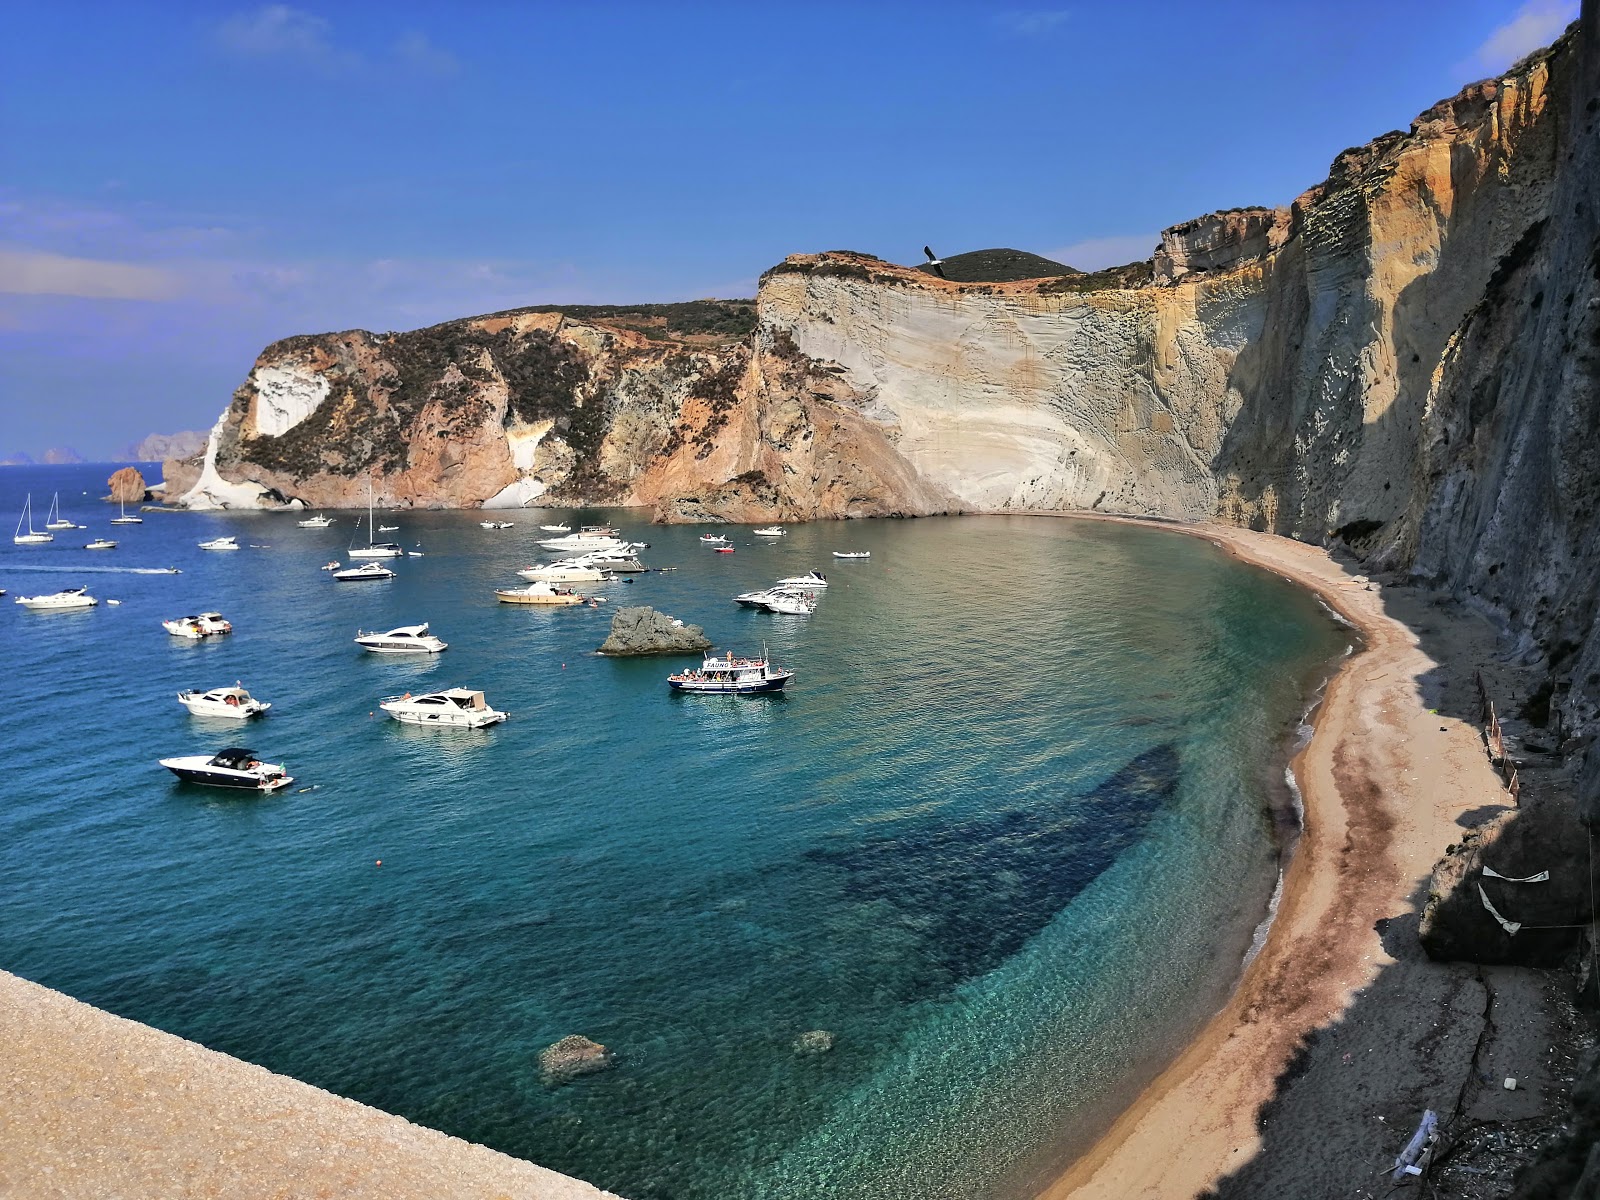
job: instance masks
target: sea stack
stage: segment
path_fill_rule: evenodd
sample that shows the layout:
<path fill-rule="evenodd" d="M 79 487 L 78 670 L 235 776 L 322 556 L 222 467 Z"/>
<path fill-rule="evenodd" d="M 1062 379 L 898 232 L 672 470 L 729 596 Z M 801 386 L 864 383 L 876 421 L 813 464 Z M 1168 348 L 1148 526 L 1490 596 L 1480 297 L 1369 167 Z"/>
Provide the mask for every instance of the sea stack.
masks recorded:
<path fill-rule="evenodd" d="M 119 469 L 110 476 L 108 483 L 110 490 L 109 500 L 114 503 L 140 503 L 146 498 L 146 482 L 140 471 L 130 466 Z"/>
<path fill-rule="evenodd" d="M 614 616 L 609 636 L 598 650 L 599 654 L 611 656 L 642 656 L 646 655 L 697 654 L 710 649 L 712 645 L 700 626 L 685 624 L 647 606 L 621 608 Z"/>

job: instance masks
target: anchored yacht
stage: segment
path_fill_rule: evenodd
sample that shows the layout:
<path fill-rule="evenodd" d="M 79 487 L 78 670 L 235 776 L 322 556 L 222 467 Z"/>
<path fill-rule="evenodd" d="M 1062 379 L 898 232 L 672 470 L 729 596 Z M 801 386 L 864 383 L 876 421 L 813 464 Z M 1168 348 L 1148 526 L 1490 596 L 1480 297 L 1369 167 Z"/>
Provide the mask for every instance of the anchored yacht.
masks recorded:
<path fill-rule="evenodd" d="M 229 535 L 198 543 L 200 549 L 211 551 L 236 551 L 240 549 L 236 536 Z"/>
<path fill-rule="evenodd" d="M 429 632 L 429 624 L 425 622 L 421 624 L 397 627 L 386 632 L 358 632 L 354 642 L 369 652 L 383 654 L 430 654 L 442 652 L 449 644 Z"/>
<path fill-rule="evenodd" d="M 17 545 L 42 544 L 52 542 L 55 537 L 50 532 L 34 530 L 31 523 L 31 493 L 26 497 L 24 508 L 18 522 L 13 540 Z M 25 523 L 28 531 L 25 535 L 22 531 Z"/>
<path fill-rule="evenodd" d="M 553 588 L 550 583 L 542 580 L 531 583 L 525 588 L 495 589 L 495 595 L 501 603 L 553 606 L 576 606 L 586 602 L 587 597 L 574 593 L 569 589 Z"/>
<path fill-rule="evenodd" d="M 195 689 L 177 692 L 177 699 L 194 715 L 226 718 L 242 720 L 265 713 L 272 705 L 254 698 L 246 689 L 237 684 L 231 687 L 219 687 L 202 692 Z"/>
<path fill-rule="evenodd" d="M 254 750 L 232 746 L 212 756 L 198 755 L 159 759 L 159 764 L 173 772 L 181 781 L 205 785 L 271 792 L 287 786 L 295 780 L 285 772 L 284 765 L 263 763 L 257 759 Z"/>
<path fill-rule="evenodd" d="M 117 548 L 117 541 L 103 538 L 96 538 L 85 546 L 85 550 L 111 550 Z"/>
<path fill-rule="evenodd" d="M 378 562 L 372 561 L 357 567 L 351 567 L 334 571 L 330 574 L 334 580 L 342 582 L 356 582 L 385 580 L 395 578 L 397 573 Z"/>
<path fill-rule="evenodd" d="M 232 633 L 232 625 L 218 612 L 208 612 L 193 616 L 187 616 L 162 622 L 163 628 L 172 635 L 197 640 L 212 636 Z"/>
<path fill-rule="evenodd" d="M 813 569 L 804 575 L 783 578 L 777 581 L 777 587 L 794 587 L 809 590 L 825 589 L 828 585 L 826 577 L 819 571 Z"/>
<path fill-rule="evenodd" d="M 297 525 L 302 528 L 313 529 L 325 529 L 335 523 L 335 519 L 322 514 L 317 515 L 298 521 Z"/>
<path fill-rule="evenodd" d="M 608 575 L 598 567 L 575 560 L 560 560 L 547 565 L 539 564 L 516 572 L 519 577 L 532 582 L 560 583 L 593 582 L 605 580 Z"/>
<path fill-rule="evenodd" d="M 408 724 L 479 728 L 506 720 L 509 714 L 489 707 L 481 691 L 457 687 L 416 696 L 407 694 L 382 700 L 378 706 L 395 719 Z"/>
<path fill-rule="evenodd" d="M 99 600 L 87 594 L 87 587 L 78 587 L 53 593 L 29 597 L 21 596 L 16 598 L 15 603 L 37 611 L 52 611 L 86 609 L 97 605 Z"/>

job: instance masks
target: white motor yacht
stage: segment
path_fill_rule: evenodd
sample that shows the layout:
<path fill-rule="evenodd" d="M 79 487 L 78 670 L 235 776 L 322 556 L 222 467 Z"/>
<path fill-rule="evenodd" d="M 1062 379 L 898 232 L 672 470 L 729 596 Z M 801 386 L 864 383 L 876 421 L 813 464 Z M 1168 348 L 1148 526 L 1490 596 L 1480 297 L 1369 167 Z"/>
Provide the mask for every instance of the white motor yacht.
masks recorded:
<path fill-rule="evenodd" d="M 159 764 L 173 772 L 182 781 L 204 785 L 270 792 L 287 786 L 294 781 L 281 764 L 270 764 L 259 761 L 252 750 L 240 747 L 230 747 L 213 756 L 197 755 L 160 759 Z"/>
<path fill-rule="evenodd" d="M 330 576 L 336 581 L 345 582 L 377 581 L 395 578 L 396 573 L 379 562 L 373 561 L 357 567 L 351 567 L 333 571 Z"/>
<path fill-rule="evenodd" d="M 832 552 L 832 556 L 837 559 L 850 560 L 865 560 L 870 559 L 871 555 L 868 551 L 840 552 Z"/>
<path fill-rule="evenodd" d="M 560 607 L 576 606 L 585 603 L 588 597 L 574 593 L 570 589 L 554 587 L 547 581 L 536 581 L 523 588 L 507 588 L 495 590 L 496 599 L 503 603 Z"/>
<path fill-rule="evenodd" d="M 196 690 L 185 690 L 177 693 L 178 700 L 194 715 L 242 720 L 265 713 L 273 705 L 255 698 L 237 682 L 235 686 L 214 688 L 203 692 Z"/>
<path fill-rule="evenodd" d="M 87 587 L 78 587 L 51 594 L 17 597 L 15 603 L 37 611 L 51 611 L 85 609 L 98 605 L 97 599 L 87 594 Z"/>
<path fill-rule="evenodd" d="M 210 551 L 236 551 L 240 549 L 236 536 L 229 535 L 198 543 L 199 548 Z"/>
<path fill-rule="evenodd" d="M 369 652 L 383 654 L 430 654 L 442 652 L 449 644 L 429 632 L 429 624 L 425 622 L 417 625 L 397 627 L 385 632 L 358 632 L 354 642 Z"/>
<path fill-rule="evenodd" d="M 674 673 L 668 677 L 669 686 L 675 691 L 704 694 L 747 694 L 781 691 L 795 672 L 772 665 L 765 658 L 753 659 L 738 658 L 730 654 L 721 656 L 711 654 L 706 656 L 700 669 Z"/>
<path fill-rule="evenodd" d="M 481 691 L 458 687 L 416 696 L 409 694 L 386 698 L 378 706 L 395 719 L 408 724 L 477 728 L 505 721 L 510 714 L 489 707 Z"/>
<path fill-rule="evenodd" d="M 13 540 L 17 545 L 42 544 L 52 542 L 54 538 L 53 534 L 46 531 L 38 531 L 33 528 L 31 522 L 31 493 L 26 497 L 24 508 L 18 522 Z M 25 523 L 27 527 L 27 534 L 22 532 Z"/>
<path fill-rule="evenodd" d="M 581 533 L 572 533 L 561 537 L 541 540 L 537 543 L 541 548 L 555 553 L 576 554 L 615 548 L 630 549 L 631 545 L 612 535 Z"/>
<path fill-rule="evenodd" d="M 96 538 L 85 546 L 85 550 L 111 550 L 117 548 L 117 541 L 103 538 Z"/>
<path fill-rule="evenodd" d="M 815 598 L 802 593 L 786 590 L 774 590 L 762 603 L 762 607 L 773 614 L 794 615 L 810 615 L 815 611 L 817 604 Z"/>
<path fill-rule="evenodd" d="M 806 590 L 815 590 L 824 589 L 829 585 L 826 577 L 819 571 L 813 569 L 804 575 L 789 577 L 778 580 L 776 586 L 800 588 Z"/>
<path fill-rule="evenodd" d="M 514 527 L 515 522 L 507 521 L 486 520 L 479 522 L 480 526 L 485 529 L 496 530 Z"/>
<path fill-rule="evenodd" d="M 335 523 L 335 519 L 319 514 L 299 521 L 297 525 L 302 528 L 313 529 L 325 529 Z"/>
<path fill-rule="evenodd" d="M 784 536 L 786 532 L 783 528 L 775 526 L 754 529 L 753 533 L 758 536 L 769 537 L 779 537 Z"/>
<path fill-rule="evenodd" d="M 208 612 L 193 616 L 187 616 L 162 622 L 163 628 L 172 635 L 197 640 L 212 636 L 232 633 L 232 625 L 220 613 Z"/>
<path fill-rule="evenodd" d="M 539 564 L 516 572 L 519 577 L 532 582 L 566 583 L 603 581 L 609 577 L 599 567 L 572 560 L 561 560 L 546 565 Z"/>
<path fill-rule="evenodd" d="M 733 598 L 735 602 L 745 607 L 756 608 L 763 608 L 767 599 L 773 595 L 776 589 L 759 589 L 737 595 Z"/>

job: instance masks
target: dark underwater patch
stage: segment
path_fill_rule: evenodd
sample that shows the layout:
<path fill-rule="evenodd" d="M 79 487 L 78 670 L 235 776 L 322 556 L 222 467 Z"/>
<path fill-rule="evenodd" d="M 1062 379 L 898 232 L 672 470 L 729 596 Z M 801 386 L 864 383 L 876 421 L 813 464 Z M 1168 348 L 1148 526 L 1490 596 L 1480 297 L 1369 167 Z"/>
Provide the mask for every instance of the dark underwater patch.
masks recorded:
<path fill-rule="evenodd" d="M 922 967 L 900 982 L 908 999 L 940 992 L 992 969 L 1012 955 L 1141 838 L 1152 818 L 1175 792 L 1180 776 L 1179 756 L 1173 743 L 1165 743 L 1138 755 L 1085 796 L 1049 809 L 1011 809 L 954 823 L 929 821 L 907 830 L 846 847 L 813 849 L 805 857 L 843 873 L 842 891 L 853 903 L 878 909 L 882 923 L 894 924 L 896 940 L 915 939 Z"/>

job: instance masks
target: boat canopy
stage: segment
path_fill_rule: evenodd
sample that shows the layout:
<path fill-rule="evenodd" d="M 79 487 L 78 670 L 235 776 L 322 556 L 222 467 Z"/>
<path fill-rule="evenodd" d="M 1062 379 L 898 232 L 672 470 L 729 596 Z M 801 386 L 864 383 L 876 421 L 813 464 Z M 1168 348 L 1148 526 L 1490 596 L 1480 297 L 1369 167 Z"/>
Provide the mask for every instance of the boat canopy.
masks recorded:
<path fill-rule="evenodd" d="M 446 690 L 441 694 L 449 699 L 460 708 L 480 711 L 487 708 L 484 695 L 481 691 L 477 691 L 461 688 L 452 688 Z"/>
<path fill-rule="evenodd" d="M 251 762 L 257 761 L 255 752 L 247 748 L 232 747 L 219 751 L 210 761 L 208 765 L 237 770 L 245 770 Z"/>

